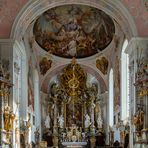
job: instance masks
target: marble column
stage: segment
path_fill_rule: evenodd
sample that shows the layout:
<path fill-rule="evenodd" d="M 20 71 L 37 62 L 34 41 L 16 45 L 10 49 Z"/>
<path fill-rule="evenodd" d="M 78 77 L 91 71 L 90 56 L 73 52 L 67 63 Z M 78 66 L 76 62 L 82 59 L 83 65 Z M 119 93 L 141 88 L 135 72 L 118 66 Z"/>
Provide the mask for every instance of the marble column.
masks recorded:
<path fill-rule="evenodd" d="M 85 120 L 85 116 L 87 112 L 86 111 L 86 102 L 84 100 L 84 104 L 82 105 L 84 105 L 83 112 L 83 127 L 85 127 L 85 123 L 84 125 Z"/>
<path fill-rule="evenodd" d="M 58 131 L 57 118 L 57 96 L 55 96 L 54 101 L 54 122 L 53 135 L 53 145 L 54 147 L 58 147 Z"/>
<path fill-rule="evenodd" d="M 95 129 L 94 122 L 94 118 L 95 114 L 94 116 L 95 110 L 94 112 L 95 106 L 94 102 L 95 98 L 93 95 L 91 105 L 91 133 L 94 134 L 95 134 Z"/>
<path fill-rule="evenodd" d="M 148 96 L 145 96 L 145 103 L 146 105 L 145 110 L 146 108 L 145 115 L 145 120 L 144 118 L 145 122 L 144 128 L 148 128 Z"/>
<path fill-rule="evenodd" d="M 57 130 L 58 126 L 57 123 L 57 96 L 55 96 L 54 101 L 54 129 L 53 134 L 56 135 L 57 135 Z"/>
<path fill-rule="evenodd" d="M 61 106 L 61 114 L 64 118 L 64 103 L 62 101 Z"/>
<path fill-rule="evenodd" d="M 95 106 L 94 102 L 94 98 L 92 98 L 91 107 L 91 117 L 92 127 L 94 127 L 94 110 Z"/>

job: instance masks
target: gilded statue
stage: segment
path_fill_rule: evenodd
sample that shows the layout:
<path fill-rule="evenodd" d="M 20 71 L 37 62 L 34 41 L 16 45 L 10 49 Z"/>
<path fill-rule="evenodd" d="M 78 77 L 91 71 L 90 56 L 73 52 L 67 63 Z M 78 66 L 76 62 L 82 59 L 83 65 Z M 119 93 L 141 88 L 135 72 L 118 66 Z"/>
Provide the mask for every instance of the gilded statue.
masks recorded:
<path fill-rule="evenodd" d="M 7 131 L 9 131 L 13 129 L 13 122 L 15 118 L 15 116 L 10 109 L 10 107 L 9 106 L 5 106 L 4 111 L 4 129 Z"/>
<path fill-rule="evenodd" d="M 135 126 L 137 131 L 141 131 L 143 129 L 144 119 L 144 111 L 140 109 L 141 110 L 137 110 L 139 111 L 134 115 L 133 119 L 133 123 Z"/>
<path fill-rule="evenodd" d="M 8 131 L 9 130 L 10 122 L 10 115 L 9 117 L 10 113 L 10 107 L 8 106 L 7 105 L 4 109 L 4 129 Z"/>

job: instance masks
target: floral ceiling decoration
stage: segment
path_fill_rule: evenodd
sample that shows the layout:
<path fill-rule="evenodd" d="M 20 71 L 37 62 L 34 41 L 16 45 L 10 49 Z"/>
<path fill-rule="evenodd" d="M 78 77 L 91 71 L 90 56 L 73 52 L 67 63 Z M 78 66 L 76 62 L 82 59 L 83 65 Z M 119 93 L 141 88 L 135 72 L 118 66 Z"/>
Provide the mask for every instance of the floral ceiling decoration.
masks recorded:
<path fill-rule="evenodd" d="M 76 57 L 77 58 L 82 58 L 86 57 L 91 56 L 101 51 L 102 51 L 109 45 L 113 38 L 115 31 L 115 27 L 113 21 L 107 14 L 102 11 L 92 7 L 82 5 L 78 5 L 74 4 L 76 5 L 66 5 L 60 6 L 50 9 L 42 14 L 37 20 L 35 23 L 33 31 L 34 33 L 36 42 L 46 51 L 53 54 L 57 56 L 68 58 Z"/>

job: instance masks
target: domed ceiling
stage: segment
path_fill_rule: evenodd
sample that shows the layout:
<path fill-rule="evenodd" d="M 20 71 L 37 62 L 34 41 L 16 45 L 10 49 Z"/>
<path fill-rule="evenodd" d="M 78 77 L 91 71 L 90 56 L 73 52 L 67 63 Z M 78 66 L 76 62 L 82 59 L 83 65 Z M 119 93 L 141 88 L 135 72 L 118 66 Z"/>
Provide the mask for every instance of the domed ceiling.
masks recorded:
<path fill-rule="evenodd" d="M 79 58 L 83 58 L 91 56 L 101 51 L 102 51 L 109 45 L 113 38 L 115 31 L 115 27 L 113 22 L 111 18 L 106 14 L 102 11 L 95 8 L 89 6 L 79 5 L 62 5 L 64 6 L 59 6 L 51 9 L 45 12 L 39 17 L 35 23 L 33 30 L 35 37 L 36 42 L 37 42 L 42 49 L 54 55 L 66 58 L 70 58 L 74 57 Z"/>

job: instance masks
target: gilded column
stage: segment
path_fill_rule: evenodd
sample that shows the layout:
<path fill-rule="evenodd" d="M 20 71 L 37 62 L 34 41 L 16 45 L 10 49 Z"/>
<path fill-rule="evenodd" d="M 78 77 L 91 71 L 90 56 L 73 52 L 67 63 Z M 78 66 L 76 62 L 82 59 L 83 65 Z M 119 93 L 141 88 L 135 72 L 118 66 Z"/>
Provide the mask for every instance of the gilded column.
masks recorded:
<path fill-rule="evenodd" d="M 4 89 L 4 84 L 0 79 L 0 146 L 2 146 L 2 136 L 3 138 L 2 133 L 4 123 L 3 125 L 4 122 L 3 121 L 3 101 L 4 91 L 3 93 Z"/>

